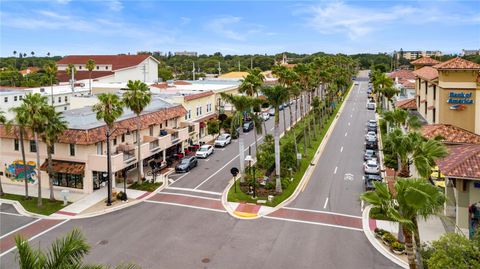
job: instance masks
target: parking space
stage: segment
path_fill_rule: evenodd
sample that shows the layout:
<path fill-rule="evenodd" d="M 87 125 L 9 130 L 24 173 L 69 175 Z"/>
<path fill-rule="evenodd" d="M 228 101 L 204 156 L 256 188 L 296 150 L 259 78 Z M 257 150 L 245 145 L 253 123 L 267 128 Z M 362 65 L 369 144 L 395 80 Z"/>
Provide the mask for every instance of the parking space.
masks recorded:
<path fill-rule="evenodd" d="M 22 216 L 24 215 L 19 214 L 13 206 L 9 204 L 0 204 L 0 239 L 7 235 L 23 227 L 32 223 L 38 219 L 33 218 Z"/>

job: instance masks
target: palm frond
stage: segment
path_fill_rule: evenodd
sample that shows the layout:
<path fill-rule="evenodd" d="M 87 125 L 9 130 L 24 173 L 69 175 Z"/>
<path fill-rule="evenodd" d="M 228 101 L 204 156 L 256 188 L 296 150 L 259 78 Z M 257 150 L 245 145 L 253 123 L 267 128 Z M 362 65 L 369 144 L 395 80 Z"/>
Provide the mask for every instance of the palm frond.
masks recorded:
<path fill-rule="evenodd" d="M 48 268 L 65 268 L 72 265 L 78 265 L 82 263 L 83 257 L 90 251 L 90 247 L 87 243 L 85 238 L 82 233 L 78 229 L 74 229 L 64 237 L 56 240 L 52 243 L 51 248 L 47 254 L 47 264 L 46 262 Z"/>

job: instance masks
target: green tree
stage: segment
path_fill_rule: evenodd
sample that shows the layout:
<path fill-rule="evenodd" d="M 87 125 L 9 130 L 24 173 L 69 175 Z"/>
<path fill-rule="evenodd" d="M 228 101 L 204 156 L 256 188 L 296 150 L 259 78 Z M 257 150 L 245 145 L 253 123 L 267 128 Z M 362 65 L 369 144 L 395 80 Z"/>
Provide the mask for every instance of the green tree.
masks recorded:
<path fill-rule="evenodd" d="M 259 89 L 263 84 L 264 77 L 260 69 L 255 68 L 249 71 L 247 76 L 242 80 L 240 85 L 239 88 L 239 92 L 247 94 L 248 96 L 252 96 L 256 95 L 258 98 L 258 91 Z"/>
<path fill-rule="evenodd" d="M 274 87 L 266 87 L 262 89 L 263 94 L 272 107 L 274 107 L 275 111 L 274 132 L 274 143 L 275 157 L 276 179 L 276 192 L 281 193 L 282 191 L 280 169 L 281 169 L 280 162 L 280 146 L 279 139 L 280 141 L 279 126 L 279 106 L 284 103 L 288 96 L 287 92 L 283 86 L 278 85 Z"/>
<path fill-rule="evenodd" d="M 393 105 L 392 103 L 393 97 L 397 95 L 400 91 L 397 88 L 393 87 L 390 87 L 382 89 L 382 93 L 385 98 L 387 99 L 389 105 Z M 387 106 L 385 109 L 388 109 L 388 104 Z"/>
<path fill-rule="evenodd" d="M 54 151 L 54 147 L 59 138 L 67 129 L 67 122 L 63 118 L 62 113 L 56 112 L 54 107 L 49 106 L 45 111 L 45 116 L 47 120 L 45 128 L 43 135 L 43 139 L 46 145 L 48 166 L 47 170 L 48 172 L 49 180 L 50 200 L 55 201 L 53 184 L 53 180 L 55 176 L 53 169 L 52 155 Z"/>
<path fill-rule="evenodd" d="M 138 150 L 138 182 L 144 177 L 143 170 L 143 161 L 141 158 L 141 145 L 140 134 L 141 128 L 140 115 L 146 107 L 150 104 L 151 100 L 151 94 L 147 85 L 139 80 L 134 81 L 128 80 L 127 88 L 123 95 L 122 100 L 126 107 L 132 110 L 136 115 L 136 123 L 137 127 L 136 134 L 136 138 Z"/>
<path fill-rule="evenodd" d="M 425 263 L 428 267 L 428 269 L 448 269 L 452 268 L 459 269 L 465 269 L 480 268 L 480 237 L 478 234 L 471 240 L 460 234 L 452 232 L 442 235 L 439 240 L 432 241 L 431 245 L 427 246 L 427 250 L 429 254 L 425 259 Z"/>
<path fill-rule="evenodd" d="M 51 61 L 51 62 L 46 63 L 43 68 L 44 69 L 48 79 L 51 86 L 51 104 L 52 106 L 54 101 L 53 98 L 53 85 L 56 79 L 57 72 L 58 70 L 57 66 L 55 62 Z"/>
<path fill-rule="evenodd" d="M 109 173 L 108 177 L 110 185 L 108 191 L 108 201 L 111 201 L 112 184 L 111 183 L 111 160 L 110 143 L 109 138 L 115 122 L 123 113 L 123 103 L 120 99 L 116 94 L 109 93 L 105 93 L 98 96 L 99 102 L 93 106 L 92 111 L 96 113 L 97 120 L 103 120 L 106 124 L 106 134 L 107 138 L 106 142 L 107 146 L 107 168 Z"/>
<path fill-rule="evenodd" d="M 4 111 L 0 110 L 0 124 L 5 124 L 6 122 L 6 118 L 4 114 Z M 4 194 L 2 184 L 0 180 L 0 196 L 3 196 Z"/>
<path fill-rule="evenodd" d="M 92 72 L 94 69 L 96 65 L 95 66 L 95 61 L 92 59 L 88 59 L 86 65 L 86 67 L 89 72 L 89 93 L 92 94 L 91 78 Z"/>
<path fill-rule="evenodd" d="M 172 69 L 170 67 L 166 66 L 159 66 L 158 71 L 158 77 L 162 79 L 162 81 L 166 81 L 170 80 L 174 78 Z"/>
<path fill-rule="evenodd" d="M 218 120 L 217 120 L 214 119 L 207 122 L 207 130 L 208 134 L 214 135 L 215 134 L 219 134 L 220 130 L 220 125 Z"/>
<path fill-rule="evenodd" d="M 68 64 L 66 71 L 67 75 L 71 81 L 70 83 L 71 85 L 72 93 L 74 89 L 74 85 L 75 75 L 77 71 L 75 66 L 72 64 Z"/>

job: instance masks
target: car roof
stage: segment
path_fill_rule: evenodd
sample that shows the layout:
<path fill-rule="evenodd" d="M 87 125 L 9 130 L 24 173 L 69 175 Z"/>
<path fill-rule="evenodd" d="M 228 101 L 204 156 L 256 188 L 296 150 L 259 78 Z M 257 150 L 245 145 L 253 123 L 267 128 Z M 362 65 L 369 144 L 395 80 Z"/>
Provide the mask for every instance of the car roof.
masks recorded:
<path fill-rule="evenodd" d="M 204 145 L 203 145 L 199 148 L 205 148 L 212 147 L 212 145 L 206 144 Z"/>

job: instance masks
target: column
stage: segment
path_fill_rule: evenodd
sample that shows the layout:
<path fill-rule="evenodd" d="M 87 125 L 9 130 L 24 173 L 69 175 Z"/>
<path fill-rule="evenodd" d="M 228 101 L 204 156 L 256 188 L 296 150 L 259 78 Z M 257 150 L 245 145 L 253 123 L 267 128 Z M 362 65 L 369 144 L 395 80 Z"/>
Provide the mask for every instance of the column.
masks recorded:
<path fill-rule="evenodd" d="M 461 186 L 464 184 L 464 180 L 457 179 L 455 191 L 455 195 L 457 199 L 456 214 L 456 224 L 464 234 L 469 235 L 469 214 L 468 210 L 469 202 L 468 183 L 464 191 Z"/>
<path fill-rule="evenodd" d="M 447 199 L 445 203 L 444 211 L 444 215 L 448 217 L 455 217 L 455 204 L 456 202 L 453 184 L 450 179 L 446 178 L 446 180 L 445 195 Z"/>

